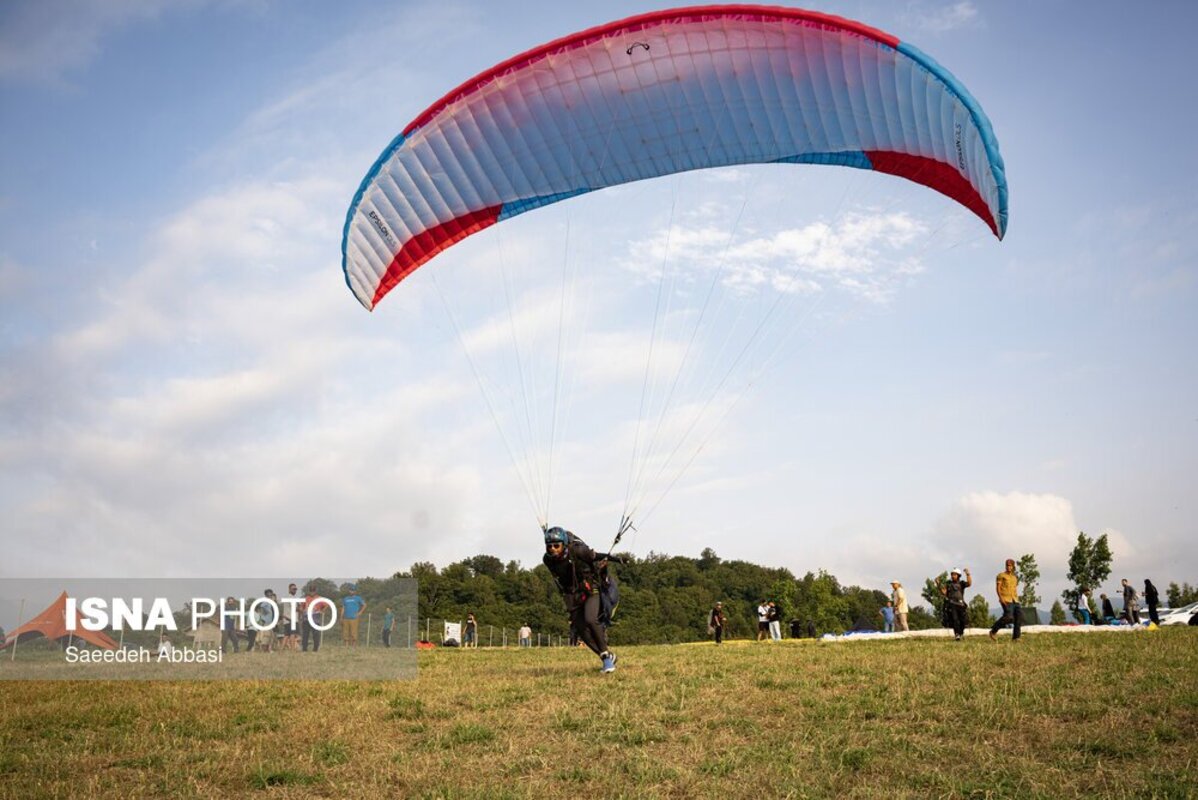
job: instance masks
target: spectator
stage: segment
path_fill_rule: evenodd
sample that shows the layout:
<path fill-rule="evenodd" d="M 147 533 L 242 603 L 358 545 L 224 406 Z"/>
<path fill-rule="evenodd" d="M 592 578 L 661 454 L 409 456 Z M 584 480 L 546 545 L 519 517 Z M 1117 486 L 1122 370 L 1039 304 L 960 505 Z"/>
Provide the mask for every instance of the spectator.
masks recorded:
<path fill-rule="evenodd" d="M 237 604 L 233 597 L 227 597 L 224 604 L 224 612 L 221 616 L 221 641 L 220 648 L 223 653 L 228 653 L 226 643 L 231 642 L 234 654 L 240 652 L 236 622 Z"/>
<path fill-rule="evenodd" d="M 1100 593 L 1103 620 L 1108 624 L 1113 624 L 1116 620 L 1116 616 L 1111 602 L 1108 596 L 1104 593 Z"/>
<path fill-rule="evenodd" d="M 277 597 L 271 589 L 265 589 L 263 598 L 266 602 L 257 602 L 255 609 L 255 619 L 257 623 L 255 630 L 256 647 L 261 651 L 269 652 L 273 650 L 274 640 L 274 629 L 279 624 L 278 614 Z"/>
<path fill-rule="evenodd" d="M 1122 579 L 1121 584 L 1122 584 L 1124 605 L 1124 612 L 1130 625 L 1131 624 L 1136 625 L 1140 624 L 1140 619 L 1138 611 L 1138 594 L 1134 588 L 1127 579 Z"/>
<path fill-rule="evenodd" d="M 347 646 L 356 647 L 359 642 L 359 628 L 360 616 L 367 606 L 366 601 L 359 595 L 355 584 L 348 584 L 347 589 L 349 594 L 342 599 L 342 625 L 343 641 Z"/>
<path fill-rule="evenodd" d="M 518 638 L 519 646 L 523 648 L 531 647 L 531 629 L 526 623 L 518 630 Z"/>
<path fill-rule="evenodd" d="M 386 606 L 383 619 L 382 640 L 385 648 L 391 648 L 391 636 L 395 623 L 395 618 L 391 608 Z"/>
<path fill-rule="evenodd" d="M 765 600 L 761 600 L 757 609 L 757 618 L 758 624 L 757 641 L 764 641 L 768 634 L 769 616 L 768 606 Z"/>
<path fill-rule="evenodd" d="M 325 625 L 325 612 L 329 602 L 322 599 L 313 583 L 309 583 L 305 588 L 305 594 L 302 619 L 302 650 L 307 653 L 310 640 L 312 644 L 312 652 L 319 652 L 323 631 L 317 625 L 321 626 Z"/>
<path fill-rule="evenodd" d="M 780 624 L 781 618 L 781 610 L 775 601 L 770 601 L 767 605 L 767 616 L 769 633 L 772 641 L 780 641 L 782 637 Z"/>
<path fill-rule="evenodd" d="M 814 620 L 809 619 L 806 624 L 806 630 L 808 638 L 812 638 L 813 639 L 817 638 L 817 631 L 816 626 Z"/>
<path fill-rule="evenodd" d="M 989 636 L 992 641 L 997 641 L 997 632 L 1009 624 L 1013 623 L 1013 631 L 1012 640 L 1017 641 L 1021 635 L 1022 613 L 1018 593 L 1018 577 L 1016 573 L 1016 562 L 1012 559 L 1006 559 L 1004 571 L 996 576 L 996 593 L 1003 611 L 1002 615 L 994 624 L 989 632 Z"/>
<path fill-rule="evenodd" d="M 465 624 L 464 643 L 464 647 L 468 647 L 477 648 L 477 622 L 474 615 L 471 611 L 467 616 Z"/>
<path fill-rule="evenodd" d="M 1145 579 L 1143 596 L 1147 605 L 1149 617 L 1151 622 L 1159 626 L 1160 622 L 1158 613 L 1159 593 L 1157 589 L 1149 579 Z"/>
<path fill-rule="evenodd" d="M 956 641 L 961 641 L 967 621 L 967 605 L 965 601 L 965 589 L 972 585 L 970 572 L 966 567 L 962 580 L 962 569 L 954 568 L 950 573 L 950 579 L 946 582 L 938 582 L 939 591 L 945 599 L 944 609 L 945 613 L 945 623 L 953 629 Z"/>
<path fill-rule="evenodd" d="M 302 598 L 298 596 L 298 588 L 296 583 L 290 583 L 288 589 L 289 600 L 295 602 L 288 602 L 283 606 L 284 628 L 284 637 L 282 643 L 282 650 L 298 650 L 300 641 L 301 610 Z"/>
<path fill-rule="evenodd" d="M 1085 587 L 1079 587 L 1077 606 L 1078 615 L 1082 625 L 1091 625 L 1091 618 L 1089 606 L 1089 590 Z"/>
<path fill-rule="evenodd" d="M 723 636 L 727 619 L 722 608 L 722 603 L 717 601 L 711 610 L 709 617 L 709 632 L 714 634 L 716 646 L 722 644 Z"/>
<path fill-rule="evenodd" d="M 170 658 L 174 651 L 174 647 L 171 640 L 163 630 L 160 634 L 157 655 L 161 658 Z M 1 642 L 3 637 L 0 637 Z"/>
<path fill-rule="evenodd" d="M 892 602 L 897 623 L 898 630 L 903 631 L 908 631 L 908 617 L 909 609 L 905 590 L 898 580 L 891 581 L 892 591 Z"/>
<path fill-rule="evenodd" d="M 893 601 L 888 601 L 885 607 L 881 608 L 879 612 L 884 621 L 883 632 L 887 633 L 894 632 L 895 614 L 893 605 Z"/>

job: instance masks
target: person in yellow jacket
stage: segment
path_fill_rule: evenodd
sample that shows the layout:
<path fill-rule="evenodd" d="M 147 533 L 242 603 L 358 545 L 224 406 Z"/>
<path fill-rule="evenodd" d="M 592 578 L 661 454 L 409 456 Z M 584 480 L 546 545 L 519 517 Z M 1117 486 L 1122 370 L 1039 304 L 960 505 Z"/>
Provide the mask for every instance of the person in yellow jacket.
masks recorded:
<path fill-rule="evenodd" d="M 1013 623 L 1013 631 L 1012 640 L 1018 640 L 1021 635 L 1022 615 L 1018 592 L 1018 578 L 1016 574 L 1016 562 L 1012 559 L 1006 559 L 1004 572 L 998 574 L 996 578 L 996 591 L 1003 610 L 1003 614 L 990 629 L 989 635 L 992 640 L 996 640 L 998 631 L 1007 625 Z"/>

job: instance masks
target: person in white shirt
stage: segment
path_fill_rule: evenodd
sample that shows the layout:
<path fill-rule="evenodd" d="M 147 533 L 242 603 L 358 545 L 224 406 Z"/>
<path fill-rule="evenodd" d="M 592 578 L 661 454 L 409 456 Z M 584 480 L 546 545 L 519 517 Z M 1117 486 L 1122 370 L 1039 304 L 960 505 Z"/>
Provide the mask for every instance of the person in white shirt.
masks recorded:
<path fill-rule="evenodd" d="M 757 636 L 757 641 L 763 641 L 768 637 L 769 615 L 767 602 L 763 600 L 757 608 L 758 627 Z"/>
<path fill-rule="evenodd" d="M 518 639 L 520 647 L 531 647 L 531 629 L 526 623 L 518 630 Z"/>
<path fill-rule="evenodd" d="M 909 609 L 905 590 L 898 580 L 891 581 L 892 590 L 892 594 L 891 598 L 893 605 L 896 623 L 896 630 L 901 631 L 908 631 L 908 617 Z"/>

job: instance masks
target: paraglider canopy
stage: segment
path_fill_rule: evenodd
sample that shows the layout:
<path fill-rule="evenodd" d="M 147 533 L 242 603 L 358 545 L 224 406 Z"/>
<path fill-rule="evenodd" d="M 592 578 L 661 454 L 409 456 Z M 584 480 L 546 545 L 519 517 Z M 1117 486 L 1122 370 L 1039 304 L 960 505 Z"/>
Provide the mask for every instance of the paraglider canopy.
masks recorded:
<path fill-rule="evenodd" d="M 360 185 L 347 214 L 342 247 L 345 281 L 363 306 L 370 310 L 407 275 L 459 240 L 518 214 L 606 187 L 688 170 L 751 163 L 836 165 L 885 172 L 928 186 L 969 208 L 1001 239 L 1007 227 L 1007 186 L 996 140 L 982 108 L 952 75 L 912 45 L 860 23 L 803 9 L 731 5 L 660 10 L 572 34 L 508 59 L 456 87 L 417 116 L 381 154 Z"/>

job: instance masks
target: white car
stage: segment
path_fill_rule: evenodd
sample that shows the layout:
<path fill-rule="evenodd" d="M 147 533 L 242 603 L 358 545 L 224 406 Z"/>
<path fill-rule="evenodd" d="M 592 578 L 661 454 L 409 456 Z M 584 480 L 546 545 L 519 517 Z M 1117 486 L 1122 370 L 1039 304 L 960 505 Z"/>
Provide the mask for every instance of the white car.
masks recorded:
<path fill-rule="evenodd" d="M 1190 623 L 1192 617 L 1198 614 L 1198 601 L 1175 609 L 1162 609 L 1158 611 L 1158 615 L 1161 625 L 1186 625 Z"/>

